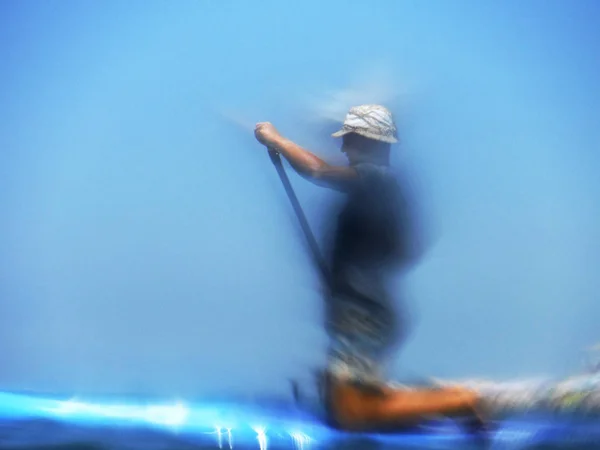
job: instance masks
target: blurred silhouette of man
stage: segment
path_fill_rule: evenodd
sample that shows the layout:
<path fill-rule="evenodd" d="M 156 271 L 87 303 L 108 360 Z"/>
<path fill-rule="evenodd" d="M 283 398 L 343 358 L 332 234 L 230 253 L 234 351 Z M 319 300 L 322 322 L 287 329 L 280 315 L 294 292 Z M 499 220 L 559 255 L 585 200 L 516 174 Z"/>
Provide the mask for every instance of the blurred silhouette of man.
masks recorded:
<path fill-rule="evenodd" d="M 390 167 L 391 146 L 398 142 L 397 131 L 391 112 L 381 105 L 362 105 L 351 108 L 347 114 L 342 129 L 332 135 L 342 139 L 341 149 L 350 163 L 346 166 L 334 166 L 282 136 L 270 122 L 256 124 L 255 135 L 260 143 L 283 156 L 298 174 L 317 185 L 335 189 L 346 194 L 345 204 L 336 218 L 336 228 L 330 262 L 329 292 L 326 299 L 326 327 L 330 340 L 326 369 L 323 375 L 323 397 L 328 419 L 333 426 L 346 430 L 367 430 L 416 424 L 429 415 L 466 415 L 477 417 L 476 408 L 480 398 L 475 392 L 462 387 L 447 387 L 436 389 L 403 389 L 390 387 L 384 380 L 384 368 L 392 350 L 404 332 L 398 321 L 393 299 L 386 287 L 386 275 L 408 264 L 412 257 L 404 229 L 406 225 L 405 209 L 395 176 Z"/>

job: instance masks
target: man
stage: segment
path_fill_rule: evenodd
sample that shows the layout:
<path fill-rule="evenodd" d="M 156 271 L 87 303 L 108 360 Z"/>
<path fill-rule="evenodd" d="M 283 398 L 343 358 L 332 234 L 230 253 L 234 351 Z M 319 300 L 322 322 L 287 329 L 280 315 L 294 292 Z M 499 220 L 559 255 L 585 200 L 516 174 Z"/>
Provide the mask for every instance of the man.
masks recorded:
<path fill-rule="evenodd" d="M 302 177 L 318 185 L 345 192 L 348 200 L 337 218 L 337 224 L 330 264 L 331 274 L 330 291 L 326 304 L 327 330 L 330 337 L 330 348 L 326 373 L 324 400 L 330 423 L 343 430 L 366 430 L 413 425 L 430 415 L 468 415 L 476 417 L 475 409 L 479 399 L 476 393 L 461 387 L 414 390 L 391 388 L 383 382 L 382 367 L 402 331 L 396 322 L 393 302 L 385 287 L 385 274 L 406 262 L 407 244 L 403 239 L 402 199 L 398 194 L 396 180 L 390 168 L 391 145 L 397 143 L 397 132 L 392 115 L 385 107 L 378 105 L 361 105 L 350 109 L 341 130 L 332 135 L 342 139 L 341 150 L 349 161 L 349 166 L 333 166 L 279 134 L 273 125 L 267 122 L 257 124 L 255 130 L 256 139 L 270 150 L 280 153 Z"/>

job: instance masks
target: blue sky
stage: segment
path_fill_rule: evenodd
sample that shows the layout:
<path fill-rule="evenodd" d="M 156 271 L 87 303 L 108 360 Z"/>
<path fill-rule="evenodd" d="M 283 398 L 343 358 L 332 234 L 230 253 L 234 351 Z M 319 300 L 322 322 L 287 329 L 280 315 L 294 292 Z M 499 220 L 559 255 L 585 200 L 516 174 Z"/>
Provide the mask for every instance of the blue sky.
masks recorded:
<path fill-rule="evenodd" d="M 378 1 L 280 2 L 270 1 L 64 2 L 3 2 L 0 8 L 0 202 L 1 388 L 83 393 L 132 392 L 188 397 L 226 393 L 287 392 L 286 378 L 301 375 L 322 362 L 326 343 L 321 327 L 317 283 L 292 212 L 268 158 L 250 134 L 227 118 L 224 111 L 250 122 L 271 120 L 282 133 L 334 161 L 341 160 L 335 141 L 326 137 L 333 125 L 322 119 L 328 107 L 342 120 L 344 108 L 383 97 L 396 114 L 402 139 L 392 162 L 409 176 L 430 244 L 422 262 L 393 285 L 414 316 L 413 336 L 395 361 L 395 374 L 449 377 L 486 376 L 500 378 L 567 373 L 579 368 L 582 348 L 598 342 L 600 241 L 600 130 L 598 119 L 600 111 L 600 6 L 595 1 Z M 340 198 L 290 175 L 317 235 L 322 239 L 327 208 Z"/>

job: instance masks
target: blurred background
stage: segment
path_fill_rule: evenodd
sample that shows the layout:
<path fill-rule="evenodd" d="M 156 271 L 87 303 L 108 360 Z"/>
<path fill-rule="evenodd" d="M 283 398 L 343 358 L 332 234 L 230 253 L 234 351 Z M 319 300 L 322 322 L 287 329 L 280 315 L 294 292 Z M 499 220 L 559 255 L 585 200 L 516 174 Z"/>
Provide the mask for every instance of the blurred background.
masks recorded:
<path fill-rule="evenodd" d="M 352 104 L 382 102 L 394 110 L 402 141 L 392 157 L 417 206 L 425 252 L 419 264 L 393 284 L 413 318 L 411 337 L 394 362 L 395 376 L 486 377 L 497 379 L 567 375 L 581 369 L 584 349 L 600 340 L 600 200 L 600 3 L 593 1 L 403 1 L 305 0 L 300 2 L 224 0 L 99 2 L 67 0 L 0 3 L 0 389 L 75 394 L 133 394 L 168 397 L 287 395 L 289 377 L 302 377 L 323 362 L 326 340 L 322 327 L 317 275 L 310 263 L 296 220 L 270 161 L 246 127 L 258 121 L 271 120 L 283 134 L 329 160 L 340 163 L 339 143 L 328 137 Z M 340 198 L 288 172 L 318 238 L 324 240 L 326 210 Z"/>

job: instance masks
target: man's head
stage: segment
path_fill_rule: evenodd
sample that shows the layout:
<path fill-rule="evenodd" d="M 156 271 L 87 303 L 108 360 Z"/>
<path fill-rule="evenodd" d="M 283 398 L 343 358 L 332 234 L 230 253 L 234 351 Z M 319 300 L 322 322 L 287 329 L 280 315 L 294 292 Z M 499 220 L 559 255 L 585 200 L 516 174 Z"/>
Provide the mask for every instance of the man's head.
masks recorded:
<path fill-rule="evenodd" d="M 388 163 L 389 159 L 389 152 L 391 144 L 398 142 L 396 127 L 391 112 L 386 108 L 380 105 L 363 105 L 350 108 L 346 116 L 342 129 L 331 136 L 343 138 L 342 150 L 347 156 L 351 164 L 362 162 Z"/>

